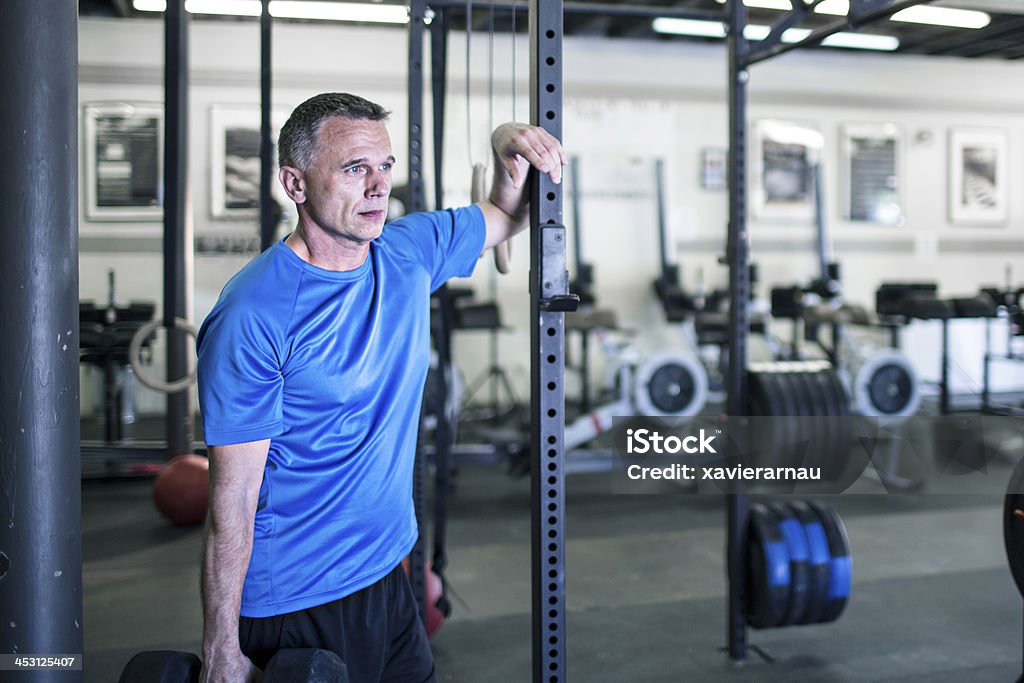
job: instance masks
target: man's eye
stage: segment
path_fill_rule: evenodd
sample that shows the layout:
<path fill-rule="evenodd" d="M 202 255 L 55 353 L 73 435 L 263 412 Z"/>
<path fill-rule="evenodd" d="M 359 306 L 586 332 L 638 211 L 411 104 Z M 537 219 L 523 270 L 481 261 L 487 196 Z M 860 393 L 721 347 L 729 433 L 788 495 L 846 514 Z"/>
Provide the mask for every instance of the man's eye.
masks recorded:
<path fill-rule="evenodd" d="M 381 171 L 386 172 L 390 171 L 393 167 L 393 163 L 388 162 L 384 162 L 386 163 L 381 164 L 380 169 Z"/>
<path fill-rule="evenodd" d="M 363 165 L 357 165 L 349 167 L 345 170 L 348 174 L 352 174 L 354 175 L 359 174 L 364 172 L 365 168 Z"/>

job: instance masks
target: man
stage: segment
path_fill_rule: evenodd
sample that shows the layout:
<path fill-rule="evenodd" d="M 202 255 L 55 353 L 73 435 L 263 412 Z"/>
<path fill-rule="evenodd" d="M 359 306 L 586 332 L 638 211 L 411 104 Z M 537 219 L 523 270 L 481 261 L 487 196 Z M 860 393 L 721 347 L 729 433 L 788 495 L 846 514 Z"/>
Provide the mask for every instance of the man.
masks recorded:
<path fill-rule="evenodd" d="M 525 228 L 528 214 L 525 178 L 530 165 L 559 182 L 566 159 L 559 142 L 541 128 L 505 123 L 492 133 L 495 168 L 489 200 L 467 208 L 409 215 L 384 227 L 395 161 L 385 123 L 388 113 L 378 105 L 350 94 L 326 93 L 299 104 L 283 128 L 279 140 L 279 180 L 297 209 L 296 230 L 252 261 L 228 282 L 198 336 L 200 398 L 211 465 L 211 494 L 202 571 L 204 681 L 252 681 L 278 648 L 317 647 L 336 651 L 346 663 L 352 681 L 433 681 L 433 660 L 401 561 L 411 550 L 417 534 L 411 491 L 419 408 L 428 365 L 429 294 L 452 276 L 470 276 L 479 253 Z"/>

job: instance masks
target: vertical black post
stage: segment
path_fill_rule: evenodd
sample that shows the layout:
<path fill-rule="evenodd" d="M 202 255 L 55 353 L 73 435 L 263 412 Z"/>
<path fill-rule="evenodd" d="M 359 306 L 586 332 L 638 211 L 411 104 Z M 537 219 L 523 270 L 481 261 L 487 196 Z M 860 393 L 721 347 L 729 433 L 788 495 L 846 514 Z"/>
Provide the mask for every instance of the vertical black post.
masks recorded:
<path fill-rule="evenodd" d="M 991 330 L 990 319 L 985 318 L 985 340 L 984 345 L 985 351 L 983 355 L 983 380 L 981 398 L 981 411 L 988 414 L 990 407 L 990 365 L 993 355 L 991 351 Z M 1008 343 L 1007 349 L 1012 349 Z"/>
<path fill-rule="evenodd" d="M 260 18 L 260 79 L 261 95 L 260 180 L 259 200 L 260 212 L 260 250 L 264 251 L 272 245 L 274 239 L 278 212 L 274 210 L 271 191 L 275 173 L 275 165 L 272 156 L 273 147 L 271 126 L 272 94 L 272 76 L 271 53 L 272 21 L 269 11 L 270 0 L 262 0 L 262 10 Z"/>
<path fill-rule="evenodd" d="M 448 36 L 451 27 L 448 9 L 440 8 L 435 10 L 435 15 L 430 25 L 431 45 L 431 74 L 433 114 L 434 200 L 434 210 L 444 209 L 443 182 L 444 138 Z"/>
<path fill-rule="evenodd" d="M 573 263 L 575 275 L 575 291 L 580 295 L 583 302 L 588 305 L 594 302 L 592 269 L 589 264 L 584 263 L 582 255 L 582 226 L 579 158 L 575 155 L 569 158 L 571 205 L 573 224 L 572 236 L 573 252 Z M 580 336 L 580 364 L 579 368 L 580 388 L 580 399 L 579 408 L 582 413 L 588 413 L 591 407 L 590 396 L 589 363 L 589 339 L 590 331 L 584 326 L 577 330 Z"/>
<path fill-rule="evenodd" d="M 166 365 L 168 382 L 188 375 L 193 339 L 175 328 L 175 318 L 189 318 L 187 289 L 189 273 L 186 263 L 190 261 L 191 235 L 186 225 L 189 205 L 187 194 L 188 140 L 188 19 L 183 0 L 168 0 L 165 15 L 165 128 L 164 151 L 164 230 L 163 251 L 164 265 L 163 320 L 167 333 Z M 166 433 L 168 458 L 192 451 L 191 391 L 167 393 Z"/>
<path fill-rule="evenodd" d="M 728 416 L 741 416 L 747 413 L 747 340 L 749 329 L 749 237 L 747 229 L 747 194 L 746 161 L 747 157 L 746 116 L 748 70 L 745 62 L 749 51 L 748 43 L 743 34 L 747 21 L 747 11 L 742 0 L 728 0 L 729 31 L 728 40 L 729 64 L 729 214 L 727 252 L 730 288 L 729 349 L 726 379 Z M 738 483 L 733 495 L 728 496 L 727 525 L 727 556 L 728 590 L 727 635 L 729 655 L 734 661 L 746 658 L 747 634 L 744 609 L 746 585 L 745 556 L 749 510 L 749 500 L 742 483 Z"/>
<path fill-rule="evenodd" d="M 661 275 L 667 286 L 668 276 L 671 264 L 669 258 L 668 230 L 665 206 L 664 167 L 664 161 L 661 157 L 655 160 L 655 177 L 656 187 L 659 246 L 661 261 Z"/>
<path fill-rule="evenodd" d="M 424 17 L 426 9 L 426 0 L 411 0 L 410 7 L 408 66 L 408 146 L 409 168 L 408 178 L 409 196 L 408 213 L 426 210 L 422 174 L 423 165 L 422 154 L 423 100 L 423 55 Z M 427 465 L 423 450 L 419 448 L 416 455 L 413 498 L 419 527 L 419 536 L 410 558 L 409 574 L 415 596 L 420 607 L 421 619 L 425 619 L 425 564 L 426 514 L 425 485 Z"/>
<path fill-rule="evenodd" d="M 530 173 L 530 214 L 531 378 L 531 442 L 533 683 L 557 683 L 566 680 L 564 485 L 564 311 L 574 308 L 561 305 L 569 302 L 566 254 L 566 233 L 562 216 L 562 187 L 553 183 L 548 175 Z M 561 0 L 529 0 L 531 84 L 531 124 L 541 126 L 558 139 L 562 139 L 562 68 L 563 4 Z"/>
<path fill-rule="evenodd" d="M 823 183 L 823 172 L 821 159 L 817 159 L 809 170 L 812 176 L 814 195 L 816 243 L 819 266 L 819 281 L 824 285 L 830 282 L 829 263 L 832 257 L 828 236 L 825 214 Z"/>
<path fill-rule="evenodd" d="M 443 408 L 437 418 L 435 460 L 435 485 L 433 531 L 432 571 L 443 579 L 447 564 L 446 543 L 448 500 L 452 468 L 452 454 L 455 441 L 454 411 L 449 409 L 451 393 L 450 389 L 454 382 L 454 370 L 451 355 L 452 315 L 453 301 L 446 284 L 438 290 L 440 318 L 435 343 L 442 375 L 440 403 Z M 434 173 L 434 209 L 441 209 L 444 205 L 443 180 L 443 160 L 447 59 L 447 43 L 449 27 L 447 10 L 438 9 L 430 25 L 433 147 Z M 442 594 L 440 608 L 446 617 L 450 607 L 446 595 Z"/>
<path fill-rule="evenodd" d="M 5 36 L 0 45 L 0 167 L 5 178 L 26 180 L 8 183 L 0 209 L 0 290 L 2 294 L 0 352 L 4 388 L 0 396 L 0 570 L 0 654 L 82 654 L 82 611 L 79 395 L 77 112 L 78 17 L 76 0 L 0 3 L 0 20 Z M 82 670 L 72 671 L 26 670 L 12 679 L 28 681 L 82 681 Z"/>
<path fill-rule="evenodd" d="M 949 350 L 949 327 L 950 323 L 949 319 L 943 318 L 941 321 L 941 358 L 940 381 L 940 415 L 948 415 L 950 412 L 950 385 L 949 367 L 950 363 Z"/>
<path fill-rule="evenodd" d="M 578 156 L 572 156 L 569 160 L 571 191 L 571 203 L 573 222 L 573 264 L 577 282 L 586 280 L 582 272 L 584 265 L 582 255 L 582 249 L 581 202 L 579 176 L 579 160 Z"/>

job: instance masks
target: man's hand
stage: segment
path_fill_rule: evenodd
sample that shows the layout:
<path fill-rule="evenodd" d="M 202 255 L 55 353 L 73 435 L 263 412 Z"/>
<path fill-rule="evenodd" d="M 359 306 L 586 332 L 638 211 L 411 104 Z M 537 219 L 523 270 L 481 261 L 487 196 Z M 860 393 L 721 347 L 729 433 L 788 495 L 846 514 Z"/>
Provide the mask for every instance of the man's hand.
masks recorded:
<path fill-rule="evenodd" d="M 526 163 L 530 164 L 541 172 L 548 174 L 554 183 L 560 183 L 562 175 L 562 166 L 568 163 L 560 142 L 542 128 L 515 122 L 509 122 L 501 125 L 493 131 L 491 140 L 496 160 L 505 169 L 512 181 L 514 188 L 520 189 L 526 176 Z"/>
<path fill-rule="evenodd" d="M 200 683 L 256 683 L 260 680 L 262 673 L 253 663 L 250 659 L 242 655 L 241 651 L 237 651 L 234 656 L 223 654 L 206 658 L 200 676 Z"/>

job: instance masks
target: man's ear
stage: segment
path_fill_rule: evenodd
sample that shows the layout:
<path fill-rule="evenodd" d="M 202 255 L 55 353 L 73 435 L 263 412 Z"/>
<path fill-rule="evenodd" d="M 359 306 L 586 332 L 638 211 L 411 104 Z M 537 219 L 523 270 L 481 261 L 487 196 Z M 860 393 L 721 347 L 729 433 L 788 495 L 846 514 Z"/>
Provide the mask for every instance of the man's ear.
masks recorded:
<path fill-rule="evenodd" d="M 287 166 L 282 166 L 279 170 L 278 176 L 280 182 L 289 198 L 297 204 L 301 204 L 306 201 L 305 190 L 305 185 L 303 173 L 298 168 Z"/>

